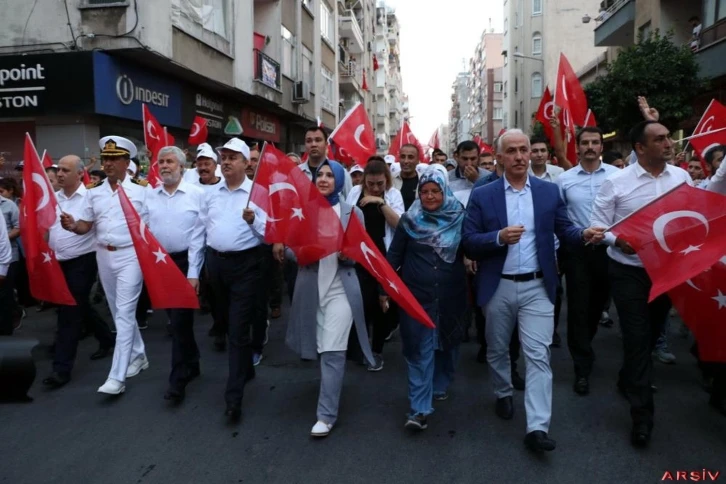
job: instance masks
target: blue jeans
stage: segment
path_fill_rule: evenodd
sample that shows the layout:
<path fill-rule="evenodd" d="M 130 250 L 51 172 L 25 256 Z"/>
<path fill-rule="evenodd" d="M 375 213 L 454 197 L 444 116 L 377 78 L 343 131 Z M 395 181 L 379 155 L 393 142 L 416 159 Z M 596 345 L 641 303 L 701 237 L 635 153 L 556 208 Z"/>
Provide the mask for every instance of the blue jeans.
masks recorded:
<path fill-rule="evenodd" d="M 408 367 L 409 395 L 411 410 L 411 415 L 421 414 L 428 415 L 434 411 L 432 404 L 433 395 L 446 392 L 454 377 L 455 367 L 458 356 L 459 346 L 446 350 L 439 349 L 438 332 L 434 329 L 418 332 L 418 341 L 404 340 L 404 346 L 411 350 L 411 345 L 417 348 L 413 351 L 406 351 L 406 360 Z"/>

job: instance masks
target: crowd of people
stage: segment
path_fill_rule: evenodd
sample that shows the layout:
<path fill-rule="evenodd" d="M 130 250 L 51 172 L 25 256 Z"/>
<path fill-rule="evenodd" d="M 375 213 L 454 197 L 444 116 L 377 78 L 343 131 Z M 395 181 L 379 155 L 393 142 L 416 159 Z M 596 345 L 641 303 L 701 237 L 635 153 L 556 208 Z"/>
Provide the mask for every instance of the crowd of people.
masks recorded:
<path fill-rule="evenodd" d="M 399 330 L 408 373 L 409 412 L 404 424 L 409 430 L 425 430 L 436 403 L 446 401 L 456 372 L 459 349 L 474 321 L 481 350 L 477 359 L 490 367 L 495 413 L 500 419 L 513 419 L 515 390 L 523 391 L 526 417 L 525 446 L 534 451 L 552 451 L 557 445 L 549 435 L 552 401 L 551 348 L 562 344 L 557 330 L 563 291 L 567 290 L 567 343 L 574 368 L 573 392 L 584 397 L 590 393 L 590 376 L 596 360 L 592 343 L 600 324 L 609 324 L 608 309 L 612 301 L 619 317 L 624 353 L 616 385 L 631 406 L 633 446 L 647 446 L 654 426 L 652 357 L 669 364 L 676 359 L 666 348 L 670 303 L 666 294 L 648 303 L 651 280 L 630 244 L 606 229 L 679 183 L 695 183 L 697 172 L 680 168 L 669 131 L 642 100 L 645 119 L 630 131 L 632 153 L 603 152 L 603 133 L 596 127 L 581 128 L 576 137 L 578 160 L 568 160 L 562 138 L 553 144 L 513 128 L 501 133 L 488 153 L 472 140 L 459 143 L 451 160 L 443 150 L 435 149 L 427 166 L 417 145 L 403 144 L 397 156 L 373 156 L 362 166 L 347 167 L 327 158 L 327 130 L 313 125 L 305 133 L 306 161 L 288 154 L 336 212 L 344 229 L 355 216 L 437 327 L 428 328 L 397 307 L 371 275 L 339 252 L 300 267 L 293 252 L 281 244 L 265 244 L 267 214 L 249 199 L 260 158 L 259 148 L 234 137 L 216 150 L 206 143 L 198 147 L 194 167 L 186 168 L 186 153 L 170 145 L 157 154 L 161 184 L 154 189 L 137 178 L 136 145 L 121 136 L 106 136 L 99 141 L 103 171 L 91 172 L 92 183 L 83 185 L 84 164 L 78 156 L 68 155 L 47 171 L 62 213 L 48 236 L 77 306 L 59 306 L 52 372 L 41 383 L 53 390 L 70 383 L 79 338 L 91 332 L 100 344 L 92 359 L 112 356 L 111 370 L 97 392 L 116 396 L 126 391 L 128 380 L 150 367 L 140 328 L 148 308 L 141 271 L 117 192 L 121 185 L 139 215 L 212 312 L 214 347 L 229 354 L 225 416 L 239 420 L 245 388 L 263 357 L 270 319 L 280 318 L 284 284 L 291 302 L 285 342 L 302 360 L 319 360 L 321 377 L 314 437 L 328 436 L 337 421 L 346 363 L 351 361 L 375 372 L 384 370 L 383 348 L 395 330 Z M 17 203 L 23 194 L 14 179 L 0 179 L 0 207 L 7 223 L 0 225 L 0 301 L 3 308 L 21 307 L 24 301 Z M 185 399 L 185 387 L 200 375 L 200 351 L 194 335 L 195 312 L 190 309 L 167 309 L 172 345 L 171 371 L 164 398 L 178 404 Z M 703 178 L 702 188 L 726 194 L 725 146 L 714 147 L 704 155 L 711 175 Z M 726 415 L 726 372 L 722 364 L 702 365 L 710 386 L 712 405 Z M 113 331 L 91 306 L 93 287 L 97 278 L 113 318 Z M 0 335 L 11 335 L 18 318 L 12 311 L 0 311 Z M 516 369 L 521 351 L 525 363 L 523 376 Z"/>

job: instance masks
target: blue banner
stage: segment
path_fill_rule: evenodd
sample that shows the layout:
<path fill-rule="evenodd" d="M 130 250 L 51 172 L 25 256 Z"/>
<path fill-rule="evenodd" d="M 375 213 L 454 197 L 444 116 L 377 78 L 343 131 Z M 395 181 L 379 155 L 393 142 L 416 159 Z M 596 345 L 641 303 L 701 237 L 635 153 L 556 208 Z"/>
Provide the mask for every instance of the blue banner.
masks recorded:
<path fill-rule="evenodd" d="M 182 124 L 182 86 L 175 81 L 161 76 L 152 75 L 144 68 L 135 66 L 125 61 L 100 52 L 93 52 L 94 92 L 96 113 L 141 121 L 142 117 L 142 104 L 146 103 L 153 114 L 163 126 L 170 126 L 184 128 Z"/>

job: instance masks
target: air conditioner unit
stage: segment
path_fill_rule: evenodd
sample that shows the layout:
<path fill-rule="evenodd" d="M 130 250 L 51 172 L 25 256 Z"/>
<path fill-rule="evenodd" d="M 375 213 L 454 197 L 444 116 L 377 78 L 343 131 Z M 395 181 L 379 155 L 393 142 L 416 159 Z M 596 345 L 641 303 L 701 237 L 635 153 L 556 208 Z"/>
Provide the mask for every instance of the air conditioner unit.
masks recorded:
<path fill-rule="evenodd" d="M 309 84 L 304 81 L 296 81 L 293 86 L 293 90 L 292 99 L 293 103 L 303 104 L 310 101 L 310 93 Z"/>

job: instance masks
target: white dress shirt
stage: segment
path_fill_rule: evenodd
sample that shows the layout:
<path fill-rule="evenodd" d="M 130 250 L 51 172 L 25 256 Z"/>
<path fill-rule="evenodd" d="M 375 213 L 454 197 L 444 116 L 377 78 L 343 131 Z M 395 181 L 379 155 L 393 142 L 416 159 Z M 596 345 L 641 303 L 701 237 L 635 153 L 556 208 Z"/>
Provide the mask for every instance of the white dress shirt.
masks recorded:
<path fill-rule="evenodd" d="M 176 253 L 188 251 L 188 259 L 189 265 L 187 274 L 188 278 L 198 279 L 203 262 L 204 226 L 200 219 L 204 194 L 202 189 L 182 180 L 174 192 L 170 194 L 165 190 L 162 184 L 155 188 L 146 200 L 147 205 L 150 230 L 168 253 Z"/>
<path fill-rule="evenodd" d="M 726 195 L 726 162 L 722 162 L 721 166 L 716 171 L 711 177 L 706 187 L 706 190 Z"/>
<path fill-rule="evenodd" d="M 95 226 L 87 234 L 79 235 L 61 228 L 60 219 L 59 217 L 50 229 L 48 242 L 50 247 L 55 253 L 58 261 L 63 261 L 70 260 L 95 251 L 96 249 Z M 70 215 L 76 220 L 80 219 L 86 206 L 87 188 L 81 183 L 76 191 L 69 197 L 66 196 L 63 190 L 56 191 L 56 197 L 61 211 Z"/>
<path fill-rule="evenodd" d="M 119 199 L 118 190 L 112 190 L 109 182 L 106 178 L 99 186 L 89 189 L 86 195 L 86 204 L 79 219 L 88 222 L 93 222 L 96 232 L 96 241 L 103 246 L 112 246 L 118 248 L 131 247 L 133 244 L 126 220 Z M 121 184 L 127 196 L 143 221 L 148 224 L 148 214 L 145 200 L 152 191 L 141 185 L 132 182 L 130 177 L 126 176 Z"/>
<path fill-rule="evenodd" d="M 672 165 L 666 164 L 664 171 L 655 178 L 637 162 L 622 169 L 618 169 L 603 182 L 593 204 L 590 226 L 607 228 L 638 210 L 659 196 L 685 182 L 693 185 L 691 177 L 685 170 Z M 606 231 L 604 242 L 609 246 L 607 250 L 610 257 L 617 262 L 631 266 L 642 267 L 642 263 L 638 255 L 627 255 L 615 246 L 616 236 Z"/>
<path fill-rule="evenodd" d="M 6 224 L 0 220 L 0 276 L 6 277 L 12 260 L 12 250 L 7 228 Z"/>
<path fill-rule="evenodd" d="M 253 224 L 248 224 L 242 217 L 243 211 L 247 204 L 253 184 L 246 176 L 241 186 L 234 190 L 229 190 L 226 180 L 216 186 L 218 189 L 205 192 L 202 207 L 202 217 L 206 232 L 207 245 L 213 249 L 222 252 L 229 252 L 246 250 L 261 244 L 264 240 L 266 221 L 266 213 L 253 203 L 249 202 L 249 207 L 255 211 L 255 218 Z"/>
<path fill-rule="evenodd" d="M 393 187 L 384 192 L 384 200 L 399 217 L 405 212 L 405 208 L 401 192 L 397 189 Z M 362 185 L 356 185 L 351 190 L 346 200 L 348 204 L 356 207 L 362 191 Z M 396 230 L 387 223 L 386 222 L 384 238 L 384 244 L 387 250 L 389 248 Z"/>
<path fill-rule="evenodd" d="M 617 167 L 600 162 L 600 166 L 591 173 L 583 169 L 581 165 L 576 166 L 559 176 L 555 182 L 558 186 L 561 197 L 567 206 L 568 215 L 573 222 L 581 227 L 589 227 L 593 203 L 604 181 L 611 175 L 619 171 Z"/>
<path fill-rule="evenodd" d="M 502 274 L 514 275 L 532 273 L 540 270 L 537 253 L 534 209 L 530 181 L 528 176 L 524 189 L 518 190 L 513 188 L 504 175 L 504 184 L 507 215 L 507 222 L 509 226 L 520 225 L 524 226 L 525 230 L 517 244 L 509 245 L 504 265 L 502 270 Z M 499 245 L 503 245 L 498 239 Z"/>
<path fill-rule="evenodd" d="M 183 176 L 183 181 L 195 185 L 204 186 L 199 183 L 199 176 L 196 166 L 195 168 L 185 169 Z M 219 164 L 216 164 L 215 173 L 214 175 L 221 178 L 222 176 L 221 168 Z"/>
<path fill-rule="evenodd" d="M 529 175 L 534 176 L 542 180 L 550 182 L 555 182 L 557 178 L 566 171 L 562 168 L 548 163 L 545 165 L 546 171 L 540 176 L 536 175 L 532 169 L 530 160 L 530 166 L 528 170 Z"/>

